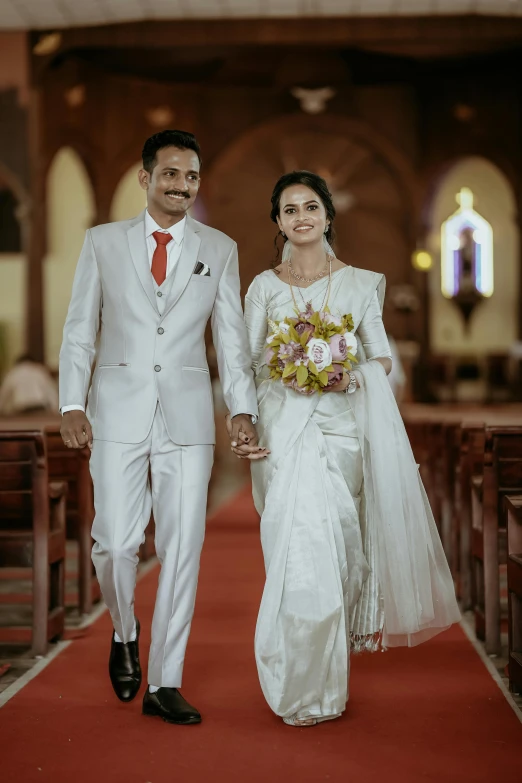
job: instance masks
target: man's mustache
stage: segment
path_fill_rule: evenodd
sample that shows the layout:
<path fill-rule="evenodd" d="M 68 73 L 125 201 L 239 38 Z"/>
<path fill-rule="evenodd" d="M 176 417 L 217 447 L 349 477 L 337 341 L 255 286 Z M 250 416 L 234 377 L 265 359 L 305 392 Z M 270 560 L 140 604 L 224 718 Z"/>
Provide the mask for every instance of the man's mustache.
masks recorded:
<path fill-rule="evenodd" d="M 172 191 L 173 190 L 165 192 L 165 195 L 180 195 L 186 198 L 190 198 L 190 194 L 188 192 L 178 191 L 176 190 Z"/>

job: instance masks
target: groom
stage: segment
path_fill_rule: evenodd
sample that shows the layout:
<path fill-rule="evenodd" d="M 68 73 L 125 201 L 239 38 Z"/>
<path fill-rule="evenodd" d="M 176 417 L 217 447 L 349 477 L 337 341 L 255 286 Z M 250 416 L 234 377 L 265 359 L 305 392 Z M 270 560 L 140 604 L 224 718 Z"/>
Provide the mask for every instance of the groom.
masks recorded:
<path fill-rule="evenodd" d="M 141 682 L 139 655 L 140 626 L 134 615 L 134 595 L 138 552 L 152 508 L 156 526 L 156 550 L 161 566 L 152 630 L 147 689 L 142 712 L 178 724 L 199 724 L 202 716 L 179 693 L 195 599 L 215 438 L 212 392 L 205 347 L 205 327 L 210 317 L 224 399 L 231 414 L 233 446 L 241 440 L 256 445 L 257 402 L 240 299 L 237 246 L 228 236 L 191 218 L 188 214 L 200 187 L 200 148 L 192 133 L 166 129 L 145 141 L 139 182 L 147 197 L 147 210 L 132 220 L 101 225 L 88 230 L 77 267 L 60 356 L 60 405 L 63 416 L 62 437 L 69 449 L 90 446 L 95 506 L 93 562 L 114 625 L 109 664 L 110 678 L 118 699 L 129 702 L 137 695 Z"/>

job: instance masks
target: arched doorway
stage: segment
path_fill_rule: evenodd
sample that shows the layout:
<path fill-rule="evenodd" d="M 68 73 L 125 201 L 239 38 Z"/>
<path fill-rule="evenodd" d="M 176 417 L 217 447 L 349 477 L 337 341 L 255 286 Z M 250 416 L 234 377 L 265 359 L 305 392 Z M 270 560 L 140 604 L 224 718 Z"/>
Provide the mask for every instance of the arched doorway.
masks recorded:
<path fill-rule="evenodd" d="M 56 154 L 49 168 L 46 187 L 48 252 L 44 261 L 44 311 L 46 358 L 48 365 L 53 368 L 57 366 L 62 337 L 62 333 L 70 298 L 74 274 L 86 231 L 92 224 L 93 216 L 97 213 L 92 185 L 83 161 L 76 151 L 70 147 L 63 147 Z"/>
<path fill-rule="evenodd" d="M 110 211 L 110 221 L 116 221 L 127 220 L 139 214 L 146 207 L 146 194 L 140 187 L 138 181 L 138 173 L 142 166 L 141 162 L 137 162 L 127 170 L 117 185 L 111 204 Z"/>
<path fill-rule="evenodd" d="M 338 214 L 336 225 L 338 256 L 347 263 L 385 273 L 390 285 L 409 282 L 412 276 L 410 258 L 416 235 L 416 204 L 414 175 L 400 154 L 373 129 L 361 122 L 331 115 L 290 115 L 267 123 L 236 139 L 218 158 L 204 177 L 209 223 L 229 234 L 239 243 L 243 285 L 247 286 L 256 274 L 269 267 L 274 257 L 273 240 L 277 229 L 269 220 L 270 197 L 273 186 L 280 175 L 294 169 L 309 169 L 324 176 L 332 191 Z M 399 323 L 394 331 L 400 334 L 403 323 Z"/>
<path fill-rule="evenodd" d="M 18 179 L 6 166 L 0 163 L 0 336 L 0 377 L 5 372 L 17 356 L 24 351 L 24 333 L 27 233 L 27 225 L 29 214 L 29 200 L 27 192 Z"/>

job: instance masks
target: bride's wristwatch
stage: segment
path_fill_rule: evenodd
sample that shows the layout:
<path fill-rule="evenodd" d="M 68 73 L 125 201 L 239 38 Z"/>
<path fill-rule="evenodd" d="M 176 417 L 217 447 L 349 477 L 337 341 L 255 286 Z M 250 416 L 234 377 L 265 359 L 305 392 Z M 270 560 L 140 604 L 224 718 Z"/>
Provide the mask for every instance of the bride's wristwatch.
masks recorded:
<path fill-rule="evenodd" d="M 347 394 L 352 394 L 356 391 L 357 387 L 357 381 L 356 377 L 354 373 L 350 371 L 348 375 L 350 379 L 349 385 L 346 387 L 345 392 Z"/>

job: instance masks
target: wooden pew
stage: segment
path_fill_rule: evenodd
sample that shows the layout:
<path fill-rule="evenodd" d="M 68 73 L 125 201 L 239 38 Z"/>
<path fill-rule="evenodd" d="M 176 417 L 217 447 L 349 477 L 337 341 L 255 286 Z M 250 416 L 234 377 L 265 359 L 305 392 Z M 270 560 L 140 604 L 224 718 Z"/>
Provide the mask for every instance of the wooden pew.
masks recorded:
<path fill-rule="evenodd" d="M 522 491 L 522 428 L 517 426 L 510 427 L 486 426 L 485 433 L 484 464 L 481 508 L 473 512 L 472 547 L 473 571 L 475 599 L 475 626 L 477 637 L 485 640 L 486 652 L 490 654 L 499 655 L 501 651 L 501 629 L 500 584 L 499 568 L 501 563 L 507 563 L 506 540 L 506 528 L 503 501 L 504 496 Z"/>
<path fill-rule="evenodd" d="M 505 509 L 507 514 L 508 548 L 507 578 L 508 582 L 508 619 L 509 655 L 508 666 L 510 690 L 522 695 L 522 495 L 514 496 L 509 495 L 504 498 Z"/>
<path fill-rule="evenodd" d="M 464 611 L 472 609 L 476 602 L 476 598 L 474 594 L 474 581 L 472 577 L 472 558 L 471 551 L 473 508 L 474 503 L 478 515 L 478 502 L 481 508 L 481 486 L 483 471 L 485 435 L 484 425 L 464 422 L 461 426 L 458 477 L 458 500 L 456 508 L 455 526 L 459 528 L 459 576 L 458 583 L 459 587 L 458 596 Z"/>
<path fill-rule="evenodd" d="M 485 424 L 500 426 L 511 425 L 522 426 L 522 408 L 519 404 L 496 406 L 473 406 L 458 404 L 444 404 L 434 405 L 411 404 L 400 407 L 416 460 L 420 465 L 420 473 L 426 489 L 456 585 L 457 592 L 464 609 L 469 609 L 478 602 L 473 590 L 477 583 L 472 577 L 471 541 L 472 537 L 472 504 L 475 508 L 475 518 L 482 519 L 482 480 L 484 454 Z"/>
<path fill-rule="evenodd" d="M 443 423 L 442 477 L 441 526 L 442 540 L 447 556 L 452 575 L 458 586 L 460 579 L 460 508 L 459 476 L 460 470 L 460 448 L 462 431 L 460 422 L 450 421 Z"/>
<path fill-rule="evenodd" d="M 62 482 L 49 482 L 46 448 L 44 437 L 40 431 L 26 432 L 0 432 L 0 567 L 28 569 L 32 570 L 32 627 L 9 626 L 0 628 L 0 642 L 31 643 L 34 655 L 45 655 L 48 641 L 59 637 L 63 634 L 65 618 L 64 593 L 65 547 L 65 507 L 66 485 Z"/>
<path fill-rule="evenodd" d="M 44 427 L 48 453 L 49 473 L 52 480 L 59 480 L 67 482 L 67 538 L 78 542 L 78 608 L 81 615 L 89 615 L 94 603 L 100 600 L 101 594 L 91 557 L 92 541 L 91 532 L 94 515 L 93 487 L 89 469 L 90 450 L 86 448 L 81 450 L 69 449 L 64 445 L 59 430 L 58 423 Z"/>
<path fill-rule="evenodd" d="M 94 507 L 92 485 L 89 468 L 89 449 L 79 450 L 67 449 L 63 443 L 60 434 L 61 418 L 58 414 L 40 413 L 32 415 L 0 418 L 0 431 L 25 430 L 39 430 L 44 434 L 48 455 L 48 465 L 50 480 L 67 482 L 67 538 L 78 543 L 78 607 L 80 614 L 87 615 L 91 612 L 93 603 L 99 600 L 101 595 L 91 559 L 92 540 L 91 531 L 94 514 Z"/>

